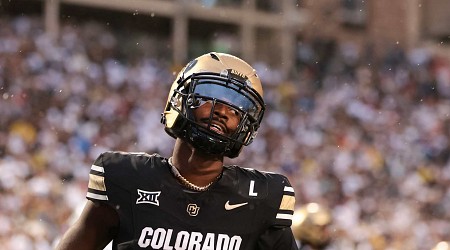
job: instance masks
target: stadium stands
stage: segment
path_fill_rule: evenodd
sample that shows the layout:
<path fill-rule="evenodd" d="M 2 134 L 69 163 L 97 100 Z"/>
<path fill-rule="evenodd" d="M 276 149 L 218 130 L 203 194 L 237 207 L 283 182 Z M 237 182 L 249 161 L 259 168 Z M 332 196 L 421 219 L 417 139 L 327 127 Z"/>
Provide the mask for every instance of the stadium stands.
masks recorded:
<path fill-rule="evenodd" d="M 254 63 L 266 87 L 265 97 L 270 108 L 256 141 L 245 149 L 240 157 L 229 162 L 268 171 L 281 171 L 289 177 L 296 190 L 298 203 L 318 202 L 331 208 L 333 217 L 331 249 L 431 249 L 436 243 L 450 238 L 450 68 L 449 62 L 420 48 L 405 52 L 395 47 L 387 49 L 383 60 L 375 60 L 367 53 L 355 51 L 351 45 L 319 39 L 300 44 L 296 74 L 289 79 L 282 79 L 277 71 L 260 62 Z M 42 19 L 32 16 L 0 17 L 0 245 L 5 249 L 51 249 L 53 244 L 72 221 L 71 216 L 79 205 L 84 203 L 90 165 L 97 155 L 105 150 L 158 152 L 169 157 L 173 141 L 164 132 L 159 120 L 170 84 L 174 77 L 169 60 L 158 59 L 135 53 L 132 58 L 122 53 L 116 33 L 108 26 L 98 23 L 61 24 L 61 41 L 55 42 L 44 35 Z M 136 46 L 136 50 L 145 50 L 145 46 Z M 330 52 L 323 57 L 324 47 Z"/>

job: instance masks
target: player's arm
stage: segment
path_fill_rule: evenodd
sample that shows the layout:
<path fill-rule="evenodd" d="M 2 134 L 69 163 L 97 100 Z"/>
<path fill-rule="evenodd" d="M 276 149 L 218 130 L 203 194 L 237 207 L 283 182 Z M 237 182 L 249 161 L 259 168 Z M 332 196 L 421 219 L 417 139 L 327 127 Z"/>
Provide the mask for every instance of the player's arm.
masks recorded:
<path fill-rule="evenodd" d="M 258 243 L 257 250 L 298 250 L 298 248 L 294 237 L 292 231 L 290 227 L 285 227 L 281 228 L 272 228 L 268 229 L 265 233 L 260 236 Z"/>
<path fill-rule="evenodd" d="M 271 213 L 268 217 L 272 219 L 268 228 L 259 238 L 257 250 L 296 250 L 298 249 L 295 238 L 291 229 L 293 213 L 294 213 L 295 201 L 295 192 L 287 177 L 275 174 L 267 178 L 272 182 L 268 182 L 271 187 L 267 201 L 272 206 L 276 205 L 277 209 L 275 213 Z"/>
<path fill-rule="evenodd" d="M 59 250 L 70 250 L 72 249 L 77 250 L 82 249 L 87 250 L 102 249 L 113 239 L 115 234 L 116 234 L 119 222 L 119 218 L 117 213 L 113 208 L 106 204 L 89 200 L 88 199 L 82 213 L 78 219 L 63 236 L 56 249 Z"/>

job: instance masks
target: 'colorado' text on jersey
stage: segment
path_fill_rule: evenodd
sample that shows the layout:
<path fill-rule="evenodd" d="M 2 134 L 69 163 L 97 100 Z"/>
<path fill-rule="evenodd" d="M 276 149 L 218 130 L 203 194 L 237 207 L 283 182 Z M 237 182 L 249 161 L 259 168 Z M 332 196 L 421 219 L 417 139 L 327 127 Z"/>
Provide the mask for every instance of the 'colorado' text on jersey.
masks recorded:
<path fill-rule="evenodd" d="M 295 205 L 294 191 L 287 178 L 281 175 L 233 166 L 226 166 L 219 180 L 204 192 L 194 192 L 185 190 L 174 177 L 166 159 L 156 154 L 108 152 L 99 156 L 91 167 L 87 198 L 97 202 L 104 202 L 116 209 L 120 219 L 119 231 L 113 243 L 113 249 L 153 249 L 176 250 L 220 250 L 293 249 L 291 245 L 282 245 L 283 231 L 289 229 Z"/>

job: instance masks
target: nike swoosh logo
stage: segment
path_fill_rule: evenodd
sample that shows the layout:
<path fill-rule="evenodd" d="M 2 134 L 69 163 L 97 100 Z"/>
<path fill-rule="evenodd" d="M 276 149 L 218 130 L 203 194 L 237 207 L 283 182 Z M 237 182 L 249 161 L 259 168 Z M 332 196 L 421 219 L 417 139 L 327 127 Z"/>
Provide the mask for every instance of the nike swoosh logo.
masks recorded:
<path fill-rule="evenodd" d="M 232 210 L 237 208 L 248 204 L 248 202 L 235 204 L 229 204 L 229 202 L 228 200 L 225 204 L 225 210 Z"/>

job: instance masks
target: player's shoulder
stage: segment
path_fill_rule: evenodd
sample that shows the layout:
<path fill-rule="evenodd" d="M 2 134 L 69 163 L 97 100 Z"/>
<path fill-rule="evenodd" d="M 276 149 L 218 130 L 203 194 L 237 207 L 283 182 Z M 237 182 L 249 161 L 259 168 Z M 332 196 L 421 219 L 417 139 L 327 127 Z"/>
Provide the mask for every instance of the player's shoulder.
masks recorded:
<path fill-rule="evenodd" d="M 112 151 L 107 151 L 100 154 L 94 162 L 91 169 L 96 170 L 96 169 L 103 172 L 120 172 L 125 170 L 130 171 L 134 170 L 138 171 L 149 163 L 156 161 L 162 161 L 164 158 L 157 154 L 150 154 L 143 152 L 134 152 Z"/>
<path fill-rule="evenodd" d="M 294 198 L 295 194 L 294 190 L 289 180 L 285 175 L 278 173 L 265 171 L 249 168 L 245 168 L 237 166 L 227 166 L 227 172 L 231 172 L 234 176 L 230 176 L 233 181 L 238 185 L 238 192 L 248 198 L 264 200 L 269 203 L 274 202 L 276 203 L 282 199 L 290 197 Z"/>
<path fill-rule="evenodd" d="M 284 187 L 291 187 L 286 189 L 292 189 L 292 187 L 290 183 L 288 178 L 284 175 L 279 173 L 273 172 L 263 171 L 251 168 L 247 168 L 236 166 L 231 166 L 231 168 L 234 168 L 237 173 L 239 179 L 244 180 L 246 179 L 251 180 L 256 180 L 260 182 L 264 182 L 271 186 L 272 188 L 274 187 L 278 187 L 284 189 L 286 188 Z"/>
<path fill-rule="evenodd" d="M 144 163 L 148 161 L 153 157 L 161 157 L 157 154 L 150 154 L 143 152 L 134 152 L 112 151 L 107 151 L 102 153 L 101 153 L 95 161 L 94 164 L 108 167 L 121 166 L 125 164 L 129 164 Z"/>
<path fill-rule="evenodd" d="M 88 192 L 87 197 L 99 200 L 108 200 L 107 196 L 112 194 L 111 184 L 124 189 L 133 189 L 135 184 L 143 181 L 143 178 L 146 177 L 160 174 L 156 171 L 155 173 L 155 166 L 160 166 L 164 158 L 157 154 L 151 154 L 140 152 L 107 151 L 100 154 L 91 166 L 89 177 Z"/>
<path fill-rule="evenodd" d="M 161 163 L 166 159 L 157 154 L 150 154 L 142 152 L 133 152 L 111 151 L 107 151 L 99 155 L 99 156 L 91 166 L 91 174 L 95 174 L 103 176 L 113 182 L 124 182 L 124 180 L 137 178 L 141 176 L 152 174 L 156 170 L 155 166 L 161 166 Z"/>
<path fill-rule="evenodd" d="M 284 175 L 279 173 L 263 171 L 250 168 L 244 168 L 236 166 L 232 166 L 228 168 L 235 171 L 239 193 L 247 199 L 256 201 L 266 209 L 267 213 L 267 217 L 271 220 L 273 225 L 282 227 L 291 225 L 292 221 L 292 217 L 295 205 L 295 192 L 288 178 Z"/>

